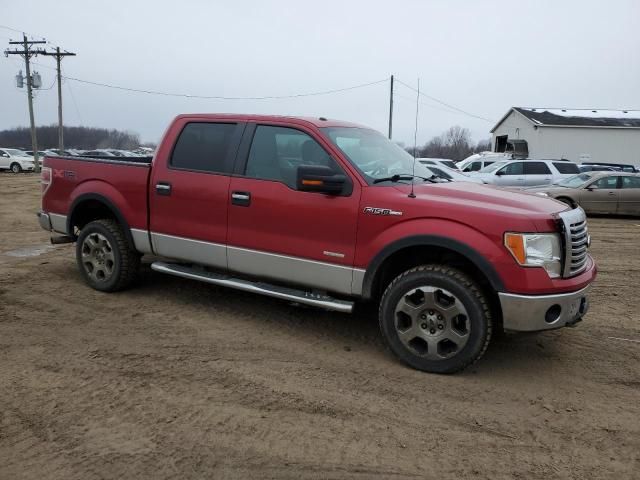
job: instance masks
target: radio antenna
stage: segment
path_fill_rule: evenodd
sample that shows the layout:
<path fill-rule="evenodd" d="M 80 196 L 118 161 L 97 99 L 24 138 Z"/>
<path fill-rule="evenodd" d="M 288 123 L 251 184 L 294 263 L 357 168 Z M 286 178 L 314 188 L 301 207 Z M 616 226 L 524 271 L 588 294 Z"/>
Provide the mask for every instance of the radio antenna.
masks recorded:
<path fill-rule="evenodd" d="M 411 185 L 411 191 L 408 197 L 411 198 L 415 198 L 416 196 L 414 192 L 415 174 L 416 159 L 417 149 L 417 133 L 418 127 L 419 107 L 420 85 L 420 80 L 419 77 L 417 81 L 416 100 L 416 109 L 415 122 L 414 137 L 413 160 L 412 174 Z"/>

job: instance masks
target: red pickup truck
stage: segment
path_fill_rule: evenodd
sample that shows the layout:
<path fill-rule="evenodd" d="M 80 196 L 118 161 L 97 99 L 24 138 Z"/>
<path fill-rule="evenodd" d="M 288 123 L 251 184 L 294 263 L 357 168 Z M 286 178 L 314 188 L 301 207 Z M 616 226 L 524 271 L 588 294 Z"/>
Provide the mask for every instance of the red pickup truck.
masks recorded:
<path fill-rule="evenodd" d="M 39 220 L 42 227 L 58 234 L 52 242 L 76 242 L 76 259 L 84 279 L 93 288 L 110 293 L 130 286 L 146 253 L 163 259 L 150 264 L 155 271 L 349 313 L 357 300 L 379 304 L 379 325 L 390 350 L 406 364 L 424 371 L 446 373 L 460 370 L 481 358 L 495 330 L 538 331 L 574 325 L 588 310 L 587 292 L 596 275 L 596 265 L 587 251 L 590 243 L 585 214 L 552 199 L 470 183 L 445 181 L 414 161 L 411 156 L 376 131 L 349 123 L 324 119 L 248 115 L 198 114 L 178 116 L 171 124 L 153 158 L 93 158 L 45 157 L 42 173 L 43 200 Z"/>

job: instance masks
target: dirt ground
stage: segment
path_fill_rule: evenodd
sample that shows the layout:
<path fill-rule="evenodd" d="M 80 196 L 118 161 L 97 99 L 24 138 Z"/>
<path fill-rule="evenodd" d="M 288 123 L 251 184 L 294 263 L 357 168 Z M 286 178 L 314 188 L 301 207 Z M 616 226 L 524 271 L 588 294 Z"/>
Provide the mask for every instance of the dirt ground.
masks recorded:
<path fill-rule="evenodd" d="M 480 364 L 454 376 L 429 375 L 406 368 L 384 350 L 374 317 L 363 312 L 352 316 L 289 305 L 285 302 L 158 274 L 145 266 L 141 281 L 133 289 L 117 294 L 101 294 L 84 285 L 75 266 L 73 245 L 48 246 L 48 234 L 39 228 L 34 212 L 40 207 L 38 177 L 0 173 L 0 479 L 221 478 L 339 478 L 640 479 L 640 219 L 591 218 L 592 250 L 601 271 L 592 295 L 592 310 L 577 328 L 523 336 L 508 336 L 493 343 Z"/>

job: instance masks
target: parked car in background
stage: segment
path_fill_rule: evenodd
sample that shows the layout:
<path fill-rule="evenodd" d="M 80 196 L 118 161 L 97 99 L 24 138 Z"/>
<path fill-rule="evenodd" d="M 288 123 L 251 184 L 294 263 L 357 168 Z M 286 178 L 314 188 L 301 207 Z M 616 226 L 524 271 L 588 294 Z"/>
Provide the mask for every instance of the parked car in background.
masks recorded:
<path fill-rule="evenodd" d="M 526 192 L 552 197 L 565 203 L 573 208 L 580 206 L 588 213 L 595 214 L 612 214 L 640 216 L 640 174 L 621 172 L 585 172 L 566 179 L 550 187 L 527 189 Z"/>
<path fill-rule="evenodd" d="M 582 164 L 578 166 L 580 171 L 581 172 L 604 171 L 621 171 L 621 167 L 617 167 L 602 165 L 588 165 Z"/>
<path fill-rule="evenodd" d="M 470 173 L 488 183 L 499 186 L 522 187 L 551 184 L 581 172 L 577 165 L 571 162 L 556 160 L 510 160 L 497 162 L 485 168 L 479 172 Z"/>
<path fill-rule="evenodd" d="M 451 169 L 458 169 L 454 161 L 450 159 L 432 158 L 422 157 L 424 158 L 416 158 L 420 163 L 424 165 L 435 165 L 447 167 Z"/>
<path fill-rule="evenodd" d="M 638 167 L 631 164 L 623 164 L 603 162 L 583 162 L 582 165 L 594 165 L 614 167 L 615 168 L 625 172 L 636 173 L 640 172 L 640 170 Z"/>
<path fill-rule="evenodd" d="M 38 153 L 39 158 L 43 158 L 43 157 L 48 155 L 48 152 L 44 150 L 39 150 Z M 34 151 L 28 150 L 23 152 L 29 156 L 33 157 Z"/>
<path fill-rule="evenodd" d="M 0 170 L 10 170 L 14 173 L 19 173 L 22 171 L 34 171 L 35 168 L 34 163 L 34 158 L 21 150 L 10 148 L 0 148 Z"/>
<path fill-rule="evenodd" d="M 428 170 L 438 177 L 448 180 L 453 181 L 462 181 L 482 184 L 486 183 L 482 179 L 471 176 L 472 175 L 465 174 L 456 169 L 449 168 L 445 166 L 437 165 L 425 164 L 420 160 L 418 160 L 424 168 Z"/>
<path fill-rule="evenodd" d="M 81 155 L 81 156 L 102 157 L 117 157 L 113 153 L 108 150 L 102 149 L 98 149 L 94 150 L 90 150 L 84 151 Z"/>
<path fill-rule="evenodd" d="M 483 152 L 474 154 L 457 163 L 456 165 L 458 169 L 464 172 L 478 171 L 498 161 L 510 160 L 511 156 L 503 153 L 489 152 Z"/>

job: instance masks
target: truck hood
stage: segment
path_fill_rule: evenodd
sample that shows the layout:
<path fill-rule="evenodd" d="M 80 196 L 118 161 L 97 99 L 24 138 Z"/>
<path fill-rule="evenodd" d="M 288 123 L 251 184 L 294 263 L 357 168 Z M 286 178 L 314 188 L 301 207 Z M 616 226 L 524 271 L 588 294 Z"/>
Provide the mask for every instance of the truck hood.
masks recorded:
<path fill-rule="evenodd" d="M 566 205 L 549 198 L 524 191 L 512 191 L 489 185 L 484 185 L 467 182 L 450 182 L 452 183 L 429 184 L 415 184 L 414 189 L 418 202 L 422 199 L 426 202 L 438 200 L 464 205 L 467 210 L 472 208 L 497 210 L 522 215 L 541 214 L 547 216 L 556 214 L 566 209 Z M 411 189 L 410 185 L 396 185 L 396 189 L 404 193 L 409 193 Z"/>

